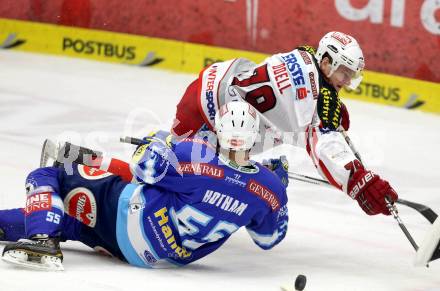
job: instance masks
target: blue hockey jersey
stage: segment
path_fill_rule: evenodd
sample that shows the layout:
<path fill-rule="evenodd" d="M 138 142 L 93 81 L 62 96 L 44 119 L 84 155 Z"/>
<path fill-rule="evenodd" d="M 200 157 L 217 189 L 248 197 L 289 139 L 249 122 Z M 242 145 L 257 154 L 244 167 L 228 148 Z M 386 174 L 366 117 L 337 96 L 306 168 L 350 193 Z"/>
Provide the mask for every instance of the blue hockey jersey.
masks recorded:
<path fill-rule="evenodd" d="M 188 264 L 209 254 L 221 246 L 235 232 L 244 225 L 255 243 L 263 249 L 270 249 L 284 238 L 287 230 L 288 220 L 286 189 L 277 176 L 259 163 L 254 163 L 250 166 L 242 167 L 230 160 L 216 154 L 216 150 L 210 144 L 198 139 L 185 139 L 177 141 L 160 134 L 147 139 L 147 144 L 140 146 L 133 156 L 132 171 L 140 183 L 127 185 L 119 198 L 117 224 L 117 238 L 119 247 L 129 263 L 144 267 L 168 267 Z"/>

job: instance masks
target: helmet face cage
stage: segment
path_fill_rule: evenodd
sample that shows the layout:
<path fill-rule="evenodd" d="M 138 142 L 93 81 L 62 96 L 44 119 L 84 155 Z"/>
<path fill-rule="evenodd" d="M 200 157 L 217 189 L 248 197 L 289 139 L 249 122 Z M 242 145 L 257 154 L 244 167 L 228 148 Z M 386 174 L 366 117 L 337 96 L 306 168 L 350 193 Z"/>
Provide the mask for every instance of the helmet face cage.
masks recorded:
<path fill-rule="evenodd" d="M 255 142 L 259 131 L 259 117 L 255 109 L 246 102 L 234 101 L 236 102 L 230 102 L 222 106 L 216 114 L 215 119 L 215 127 L 220 147 L 224 149 L 238 151 L 243 151 L 251 149 Z"/>
<path fill-rule="evenodd" d="M 327 77 L 330 77 L 338 69 L 341 64 L 353 71 L 354 75 L 351 79 L 350 83 L 347 87 L 355 90 L 362 80 L 362 71 L 365 65 L 362 51 L 356 40 L 352 37 L 346 34 L 339 32 L 328 32 L 320 41 L 319 46 L 316 54 L 316 58 L 320 64 L 325 54 L 327 54 L 331 57 L 332 61 L 330 73 Z"/>

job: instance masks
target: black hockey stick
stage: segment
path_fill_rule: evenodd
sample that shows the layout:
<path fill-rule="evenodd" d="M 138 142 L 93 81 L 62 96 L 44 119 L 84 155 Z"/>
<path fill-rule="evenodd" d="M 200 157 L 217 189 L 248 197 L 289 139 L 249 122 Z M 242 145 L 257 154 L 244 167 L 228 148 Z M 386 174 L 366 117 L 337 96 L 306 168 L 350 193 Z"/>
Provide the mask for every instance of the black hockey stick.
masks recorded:
<path fill-rule="evenodd" d="M 402 205 L 404 205 L 414 209 L 424 216 L 429 222 L 434 223 L 438 216 L 432 209 L 425 205 L 417 203 L 402 199 L 399 198 L 396 202 Z"/>
<path fill-rule="evenodd" d="M 147 142 L 147 141 L 137 138 L 125 136 L 126 137 L 120 137 L 120 142 L 125 143 L 126 143 L 139 146 Z"/>
<path fill-rule="evenodd" d="M 393 217 L 396 221 L 404 234 L 415 250 L 416 251 L 416 253 L 419 248 L 412 236 L 409 232 L 399 215 L 398 212 L 397 208 L 388 197 L 385 197 L 386 205 L 389 211 L 393 216 Z M 363 161 L 362 161 L 359 153 L 355 147 L 351 140 L 345 131 L 346 130 L 342 130 L 340 131 L 348 145 L 351 149 L 353 153 L 362 165 L 364 165 Z"/>
<path fill-rule="evenodd" d="M 405 225 L 398 214 L 397 208 L 396 207 L 391 201 L 388 197 L 385 197 L 385 201 L 387 202 L 387 207 L 389 211 L 397 222 L 399 226 L 404 233 L 415 250 L 416 252 L 419 248 L 412 236 L 407 229 Z"/>
<path fill-rule="evenodd" d="M 396 203 L 406 206 L 415 210 L 421 214 L 426 219 L 431 223 L 435 223 L 434 222 L 438 216 L 432 209 L 425 205 L 413 202 L 399 198 Z M 334 188 L 328 181 L 318 178 L 297 173 L 293 172 L 288 173 L 289 178 L 295 180 L 316 185 L 320 185 Z"/>

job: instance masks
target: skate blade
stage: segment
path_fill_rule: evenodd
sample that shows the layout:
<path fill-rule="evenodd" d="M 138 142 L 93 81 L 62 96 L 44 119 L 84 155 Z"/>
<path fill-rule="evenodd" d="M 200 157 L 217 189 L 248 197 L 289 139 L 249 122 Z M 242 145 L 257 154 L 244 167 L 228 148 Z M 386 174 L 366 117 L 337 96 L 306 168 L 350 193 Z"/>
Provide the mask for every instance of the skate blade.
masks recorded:
<path fill-rule="evenodd" d="M 15 266 L 36 270 L 53 271 L 63 271 L 64 269 L 62 264 L 61 259 L 51 256 L 41 256 L 40 262 L 34 261 L 29 261 L 28 256 L 25 252 L 17 251 L 8 251 L 3 254 L 2 259 L 4 261 Z"/>
<path fill-rule="evenodd" d="M 44 167 L 53 166 L 57 158 L 58 153 L 60 146 L 60 145 L 56 143 L 49 139 L 46 139 L 43 145 L 41 154 L 40 159 L 40 167 Z"/>

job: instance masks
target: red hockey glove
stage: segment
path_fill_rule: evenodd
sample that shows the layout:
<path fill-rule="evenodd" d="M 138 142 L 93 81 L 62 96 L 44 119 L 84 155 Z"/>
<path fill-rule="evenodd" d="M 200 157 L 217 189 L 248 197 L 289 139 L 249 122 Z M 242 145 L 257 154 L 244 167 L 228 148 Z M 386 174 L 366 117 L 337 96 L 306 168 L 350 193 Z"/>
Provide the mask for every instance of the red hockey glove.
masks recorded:
<path fill-rule="evenodd" d="M 348 132 L 350 125 L 350 121 L 349 114 L 347 108 L 344 103 L 341 102 L 341 109 L 340 107 L 341 112 L 340 124 L 346 132 L 347 130 Z"/>
<path fill-rule="evenodd" d="M 394 189 L 389 184 L 387 181 L 382 179 L 377 175 L 370 171 L 367 171 L 363 168 L 358 168 L 348 182 L 348 195 L 357 201 L 361 208 L 369 215 L 375 215 L 381 213 L 385 215 L 391 215 L 386 205 L 385 197 L 387 197 L 393 202 L 397 200 L 398 196 Z"/>

